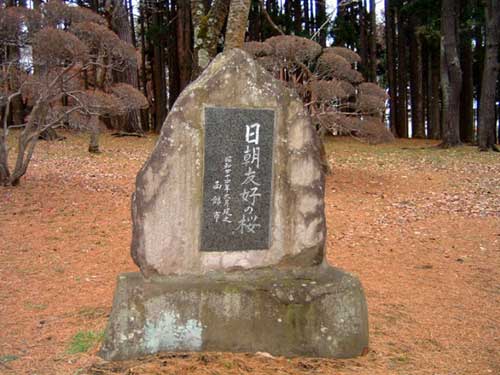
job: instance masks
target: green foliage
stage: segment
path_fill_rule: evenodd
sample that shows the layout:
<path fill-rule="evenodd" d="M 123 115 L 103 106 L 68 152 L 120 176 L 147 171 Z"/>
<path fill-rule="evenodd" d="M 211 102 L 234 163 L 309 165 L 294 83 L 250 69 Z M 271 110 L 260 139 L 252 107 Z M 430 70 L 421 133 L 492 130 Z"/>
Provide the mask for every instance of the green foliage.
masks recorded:
<path fill-rule="evenodd" d="M 416 32 L 427 42 L 430 47 L 435 48 L 439 48 L 440 40 L 440 23 L 441 5 L 440 1 L 430 0 L 413 0 L 415 1 L 404 2 L 400 7 L 400 13 L 405 18 L 417 18 L 420 25 L 416 28 Z"/>
<path fill-rule="evenodd" d="M 163 41 L 167 38 L 168 34 L 168 29 L 166 25 L 160 24 L 150 24 L 147 31 L 146 32 L 146 37 L 150 40 L 155 43 L 159 43 Z"/>
<path fill-rule="evenodd" d="M 80 331 L 73 337 L 67 352 L 69 354 L 73 354 L 86 352 L 103 339 L 103 332 L 85 331 Z"/>
<path fill-rule="evenodd" d="M 2 355 L 4 356 L 0 356 L 0 364 L 4 364 L 18 359 L 19 357 L 15 355 Z"/>
<path fill-rule="evenodd" d="M 440 24 L 439 20 L 432 20 L 424 25 L 418 26 L 416 29 L 416 33 L 422 37 L 429 45 L 435 48 L 439 48 L 440 42 Z"/>
<path fill-rule="evenodd" d="M 25 305 L 27 309 L 34 310 L 36 310 L 40 311 L 44 310 L 49 306 L 46 304 L 40 304 L 29 302 L 28 301 Z"/>
<path fill-rule="evenodd" d="M 78 312 L 78 316 L 79 316 L 85 319 L 96 319 L 105 316 L 107 312 L 107 310 L 101 307 L 82 307 Z"/>
<path fill-rule="evenodd" d="M 434 0 L 415 0 L 411 1 L 404 1 L 400 6 L 400 11 L 403 16 L 407 17 L 411 16 L 415 16 L 419 18 L 424 19 L 432 20 L 436 18 L 440 19 L 441 6 L 441 2 Z"/>
<path fill-rule="evenodd" d="M 342 7 L 342 12 L 339 11 L 339 15 L 335 18 L 330 35 L 333 39 L 336 46 L 343 46 L 355 50 L 359 50 L 360 42 L 360 13 L 361 11 L 359 2 L 352 2 Z"/>

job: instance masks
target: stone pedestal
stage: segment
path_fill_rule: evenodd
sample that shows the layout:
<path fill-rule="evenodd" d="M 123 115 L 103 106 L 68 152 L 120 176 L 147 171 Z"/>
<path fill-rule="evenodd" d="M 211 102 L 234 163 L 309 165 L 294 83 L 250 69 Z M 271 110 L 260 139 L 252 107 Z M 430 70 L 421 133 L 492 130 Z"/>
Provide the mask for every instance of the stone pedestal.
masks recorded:
<path fill-rule="evenodd" d="M 128 359 L 161 351 L 197 351 L 268 352 L 273 355 L 347 358 L 359 355 L 368 345 L 367 307 L 361 285 L 357 278 L 338 269 L 323 265 L 292 271 L 286 271 L 266 269 L 225 273 L 215 273 L 199 276 L 161 276 L 145 279 L 138 272 L 119 275 L 110 323 L 99 355 L 110 361 Z"/>

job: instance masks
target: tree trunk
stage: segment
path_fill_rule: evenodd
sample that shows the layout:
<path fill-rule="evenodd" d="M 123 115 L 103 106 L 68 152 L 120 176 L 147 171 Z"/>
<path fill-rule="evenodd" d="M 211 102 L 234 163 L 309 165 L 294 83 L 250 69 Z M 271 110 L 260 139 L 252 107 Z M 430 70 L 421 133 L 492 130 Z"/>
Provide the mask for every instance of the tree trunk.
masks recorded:
<path fill-rule="evenodd" d="M 316 12 L 316 25 L 317 29 L 321 28 L 326 21 L 326 1 L 324 0 L 315 0 Z M 326 47 L 326 35 L 327 37 L 326 27 L 324 27 L 320 30 L 319 35 L 319 43 L 322 47 Z"/>
<path fill-rule="evenodd" d="M 52 128 L 48 128 L 40 133 L 39 138 L 39 140 L 49 141 L 53 141 L 65 139 L 62 137 L 57 134 L 56 130 Z"/>
<path fill-rule="evenodd" d="M 429 49 L 429 82 L 428 86 L 429 114 L 429 120 L 428 138 L 435 139 L 441 139 L 441 113 L 440 92 L 440 55 L 438 51 L 434 49 Z"/>
<path fill-rule="evenodd" d="M 140 26 L 141 50 L 141 63 L 140 76 L 143 95 L 147 98 L 151 107 L 151 99 L 148 94 L 147 85 L 147 79 L 146 58 L 147 60 L 146 51 L 146 40 L 145 17 L 145 9 L 144 2 L 145 1 L 141 0 L 139 8 L 140 14 L 139 18 Z M 141 110 L 141 119 L 142 127 L 144 131 L 150 131 L 150 108 Z"/>
<path fill-rule="evenodd" d="M 462 78 L 463 79 L 461 92 L 460 107 L 460 138 L 462 142 L 470 143 L 474 141 L 474 129 L 473 106 L 473 67 L 472 44 L 471 37 L 469 32 L 465 32 L 461 41 L 460 55 L 461 65 L 463 73 Z"/>
<path fill-rule="evenodd" d="M 2 122 L 1 123 L 2 126 L 0 136 L 0 185 L 7 186 L 10 180 L 10 171 L 8 161 L 8 153 L 9 151 L 7 142 L 8 132 L 9 132 L 8 125 L 9 114 L 11 106 L 10 101 L 16 97 L 9 96 L 7 99 L 7 102 L 1 118 Z M 12 95 L 20 96 L 20 93 Z M 2 112 L 0 108 L 0 113 Z"/>
<path fill-rule="evenodd" d="M 9 115 L 7 118 L 9 125 L 19 125 L 24 123 L 24 112 L 25 106 L 21 96 L 19 95 L 14 97 L 10 103 L 10 108 Z M 20 62 L 20 49 L 16 46 L 7 46 L 6 51 L 6 62 L 9 63 L 14 62 L 12 63 L 16 64 Z M 16 1 L 7 1 L 6 4 L 7 7 L 13 7 L 17 6 Z M 20 6 L 24 6 L 24 3 L 18 5 Z M 2 58 L 3 61 L 3 55 Z"/>
<path fill-rule="evenodd" d="M 411 113 L 412 135 L 413 138 L 425 138 L 424 110 L 423 105 L 423 86 L 422 63 L 422 54 L 421 41 L 419 35 L 416 33 L 417 21 L 413 16 L 412 21 L 412 28 L 410 46 L 410 75 Z"/>
<path fill-rule="evenodd" d="M 423 113 L 424 129 L 427 138 L 430 124 L 429 101 L 429 86 L 430 82 L 429 77 L 429 68 L 430 70 L 429 61 L 429 57 L 428 44 L 423 37 L 421 40 L 422 46 L 421 44 L 422 57 L 421 55 L 422 67 L 422 82 L 423 104 Z"/>
<path fill-rule="evenodd" d="M 376 9 L 375 0 L 370 0 L 370 22 L 369 45 L 370 54 L 369 63 L 369 80 L 372 82 L 376 82 L 377 78 L 377 65 L 376 42 Z"/>
<path fill-rule="evenodd" d="M 210 10 L 206 11 L 208 6 L 204 0 L 191 0 L 191 15 L 193 26 L 194 47 L 193 52 L 194 65 L 193 70 L 195 78 L 207 67 L 209 63 L 217 53 L 217 43 L 221 33 L 229 8 L 229 0 L 213 0 Z"/>
<path fill-rule="evenodd" d="M 262 34 L 263 36 L 262 29 L 263 23 L 262 17 L 263 13 L 261 7 L 261 6 L 264 3 L 260 1 L 251 1 L 249 16 L 248 29 L 248 41 L 262 41 Z"/>
<path fill-rule="evenodd" d="M 106 9 L 111 12 L 111 27 L 121 40 L 132 44 L 132 33 L 127 10 L 123 0 L 106 0 Z M 116 126 L 127 132 L 134 132 L 141 133 L 143 132 L 140 121 L 140 114 L 138 110 L 131 110 L 124 116 L 119 116 L 114 120 L 117 124 Z M 137 66 L 129 66 L 122 72 L 116 72 L 115 77 L 116 81 L 126 83 L 131 85 L 135 88 L 139 89 L 137 71 Z"/>
<path fill-rule="evenodd" d="M 496 144 L 500 143 L 500 120 L 499 122 L 500 116 L 500 85 L 497 84 L 496 97 L 496 104 L 495 108 L 497 129 L 496 131 L 495 138 L 495 142 Z M 500 72 L 497 77 L 497 82 L 500 82 Z"/>
<path fill-rule="evenodd" d="M 160 132 L 164 120 L 166 116 L 166 109 L 167 105 L 166 90 L 165 63 L 165 55 L 163 45 L 158 36 L 153 42 L 153 57 L 151 62 L 154 106 L 154 129 L 156 133 Z M 158 9 L 154 9 L 152 15 L 152 23 L 157 30 L 163 26 L 163 13 Z"/>
<path fill-rule="evenodd" d="M 498 57 L 500 17 L 500 5 L 499 0 L 487 0 L 485 8 L 486 30 L 486 45 L 485 58 L 481 89 L 481 105 L 478 140 L 479 149 L 482 150 L 494 149 L 498 151 L 498 149 L 495 145 L 496 119 L 496 105 L 495 101 L 496 93 L 496 84 L 498 77 L 499 64 Z"/>
<path fill-rule="evenodd" d="M 394 45 L 394 11 L 392 7 L 392 0 L 385 0 L 385 29 L 386 51 L 387 55 L 386 60 L 386 68 L 388 81 L 390 110 L 389 121 L 391 132 L 396 135 L 396 106 L 397 102 L 396 75 L 395 66 L 396 68 Z"/>
<path fill-rule="evenodd" d="M 460 94 L 462 83 L 462 74 L 458 52 L 458 25 L 459 3 L 454 0 L 442 0 L 441 17 L 441 78 L 443 105 L 443 116 L 442 141 L 441 146 L 446 148 L 460 145 L 459 121 L 460 109 Z"/>
<path fill-rule="evenodd" d="M 167 15 L 166 19 L 167 23 L 167 27 L 166 58 L 168 74 L 168 107 L 172 108 L 176 100 L 180 93 L 180 83 L 179 60 L 177 54 L 178 50 L 176 34 L 177 33 L 176 20 L 178 17 L 176 9 L 176 0 L 165 1 L 167 11 Z"/>
<path fill-rule="evenodd" d="M 10 176 L 10 173 L 8 165 L 8 155 L 7 144 L 1 138 L 0 140 L 0 185 L 6 186 L 8 184 Z"/>
<path fill-rule="evenodd" d="M 242 48 L 245 41 L 245 33 L 247 28 L 248 18 L 250 8 L 251 0 L 231 0 L 226 30 L 224 50 L 228 50 L 234 48 Z"/>
<path fill-rule="evenodd" d="M 190 5 L 188 1 L 182 0 L 177 2 L 177 16 L 176 20 L 177 30 L 177 55 L 179 63 L 179 88 L 181 92 L 191 81 L 192 69 L 192 47 L 191 43 L 192 39 L 191 14 Z"/>
<path fill-rule="evenodd" d="M 25 175 L 40 134 L 42 131 L 41 124 L 44 124 L 49 109 L 47 104 L 40 97 L 34 105 L 30 115 L 29 121 L 19 137 L 16 161 L 14 168 L 9 178 L 9 184 L 13 186 L 19 185 L 21 177 Z"/>
<path fill-rule="evenodd" d="M 128 10 L 130 22 L 131 33 L 131 37 L 132 45 L 135 47 L 137 47 L 137 42 L 135 28 L 135 24 L 133 10 L 133 5 L 132 0 L 128 0 Z"/>
<path fill-rule="evenodd" d="M 497 85 L 497 90 L 496 101 L 497 105 L 495 106 L 496 112 L 496 118 L 495 122 L 498 124 L 495 136 L 495 143 L 499 143 L 500 131 L 500 122 L 498 121 L 500 117 L 500 89 Z M 496 79 L 500 80 L 500 74 L 499 77 Z"/>
<path fill-rule="evenodd" d="M 294 0 L 292 4 L 293 4 L 294 25 L 294 34 L 297 35 L 301 35 L 302 33 L 302 11 L 301 0 Z"/>
<path fill-rule="evenodd" d="M 303 9 L 304 29 L 305 33 L 307 36 L 311 35 L 310 23 L 309 10 L 309 0 L 305 0 L 303 3 Z"/>
<path fill-rule="evenodd" d="M 24 123 L 24 104 L 22 98 L 18 95 L 11 103 L 11 117 L 9 123 L 12 125 L 19 125 Z"/>
<path fill-rule="evenodd" d="M 282 7 L 282 13 L 284 17 L 281 18 L 284 25 L 284 30 L 287 35 L 292 34 L 293 27 L 292 20 L 293 22 L 292 10 L 291 1 L 293 0 L 284 0 L 284 3 Z"/>
<path fill-rule="evenodd" d="M 473 80 L 475 97 L 476 101 L 476 105 L 475 118 L 477 131 L 479 131 L 480 124 L 480 120 L 481 102 L 480 94 L 482 90 L 482 82 L 484 66 L 485 57 L 484 34 L 484 27 L 475 27 L 473 30 L 473 38 L 475 42 L 473 52 Z M 474 0 L 474 3 L 477 7 L 477 3 L 480 0 Z"/>
<path fill-rule="evenodd" d="M 309 18 L 310 30 L 310 34 L 312 35 L 317 31 L 316 26 L 316 20 L 314 11 L 315 7 L 315 1 L 317 0 L 309 0 Z M 304 0 L 306 1 L 308 0 Z"/>
<path fill-rule="evenodd" d="M 397 41 L 398 49 L 397 85 L 398 94 L 397 111 L 397 120 L 396 133 L 399 138 L 408 138 L 408 101 L 407 96 L 408 82 L 407 59 L 407 32 L 405 22 L 398 11 L 396 16 L 398 33 Z"/>
<path fill-rule="evenodd" d="M 250 7 L 249 19 L 248 34 L 248 41 L 262 41 L 262 15 L 263 13 L 261 9 L 261 1 L 252 1 Z"/>
<path fill-rule="evenodd" d="M 90 126 L 90 138 L 88 150 L 91 153 L 100 153 L 99 144 L 100 134 L 99 121 L 98 116 L 91 116 L 89 120 Z"/>
<path fill-rule="evenodd" d="M 361 58 L 361 65 L 362 73 L 371 80 L 369 76 L 369 70 L 368 57 L 369 53 L 368 48 L 367 20 L 366 8 L 364 1 L 359 1 L 359 24 L 360 28 L 359 47 L 359 54 Z"/>

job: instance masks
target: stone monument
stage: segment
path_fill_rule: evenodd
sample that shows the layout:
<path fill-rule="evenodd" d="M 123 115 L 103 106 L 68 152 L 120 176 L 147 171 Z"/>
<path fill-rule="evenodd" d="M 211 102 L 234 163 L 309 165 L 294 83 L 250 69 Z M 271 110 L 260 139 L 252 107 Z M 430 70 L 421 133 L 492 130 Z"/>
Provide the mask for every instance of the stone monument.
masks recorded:
<path fill-rule="evenodd" d="M 361 354 L 368 345 L 368 326 L 367 309 L 363 290 L 357 278 L 327 264 L 323 256 L 326 231 L 324 212 L 324 178 L 320 159 L 319 140 L 300 99 L 240 49 L 218 55 L 199 78 L 183 91 L 168 116 L 154 150 L 138 175 L 132 202 L 133 231 L 132 256 L 142 273 L 120 274 L 109 323 L 99 355 L 108 360 L 126 359 L 162 351 L 261 351 L 288 356 L 352 357 Z"/>

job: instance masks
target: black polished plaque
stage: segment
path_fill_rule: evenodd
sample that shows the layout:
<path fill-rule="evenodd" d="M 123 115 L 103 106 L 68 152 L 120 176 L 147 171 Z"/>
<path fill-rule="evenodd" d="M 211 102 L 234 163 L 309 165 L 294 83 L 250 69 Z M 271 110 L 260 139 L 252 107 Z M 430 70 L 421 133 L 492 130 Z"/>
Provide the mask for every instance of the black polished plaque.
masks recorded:
<path fill-rule="evenodd" d="M 273 155 L 274 111 L 266 109 L 248 109 L 213 107 L 206 107 L 205 112 L 203 200 L 203 209 L 201 223 L 201 232 L 200 251 L 237 251 L 270 249 L 270 237 Z"/>

